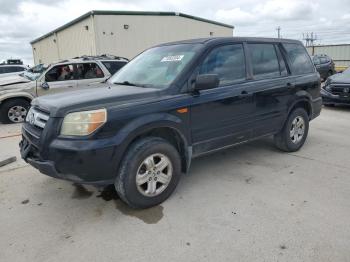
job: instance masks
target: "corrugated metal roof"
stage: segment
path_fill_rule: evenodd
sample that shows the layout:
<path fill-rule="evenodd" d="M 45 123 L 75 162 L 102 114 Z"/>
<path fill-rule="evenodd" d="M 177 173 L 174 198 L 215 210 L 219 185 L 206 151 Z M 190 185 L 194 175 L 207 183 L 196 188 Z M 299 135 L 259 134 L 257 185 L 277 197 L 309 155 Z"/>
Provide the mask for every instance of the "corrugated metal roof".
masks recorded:
<path fill-rule="evenodd" d="M 222 23 L 215 21 L 202 18 L 185 14 L 184 13 L 172 12 L 164 12 L 142 11 L 107 11 L 97 10 L 93 10 L 81 16 L 46 34 L 38 38 L 37 38 L 29 43 L 33 44 L 52 35 L 53 34 L 65 29 L 89 17 L 89 16 L 98 15 L 131 15 L 156 16 L 178 16 L 200 21 L 217 25 L 229 28 L 234 28 L 234 26 Z"/>

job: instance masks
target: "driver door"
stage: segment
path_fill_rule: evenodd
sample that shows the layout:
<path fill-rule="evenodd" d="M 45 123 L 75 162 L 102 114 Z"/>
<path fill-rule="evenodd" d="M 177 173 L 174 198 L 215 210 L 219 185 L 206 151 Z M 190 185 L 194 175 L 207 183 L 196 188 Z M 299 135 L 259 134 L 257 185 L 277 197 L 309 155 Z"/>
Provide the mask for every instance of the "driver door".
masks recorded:
<path fill-rule="evenodd" d="M 57 65 L 53 67 L 45 73 L 41 80 L 37 82 L 37 95 L 40 96 L 48 94 L 52 94 L 76 89 L 77 86 L 76 73 L 75 69 L 72 64 L 64 64 L 62 65 Z"/>

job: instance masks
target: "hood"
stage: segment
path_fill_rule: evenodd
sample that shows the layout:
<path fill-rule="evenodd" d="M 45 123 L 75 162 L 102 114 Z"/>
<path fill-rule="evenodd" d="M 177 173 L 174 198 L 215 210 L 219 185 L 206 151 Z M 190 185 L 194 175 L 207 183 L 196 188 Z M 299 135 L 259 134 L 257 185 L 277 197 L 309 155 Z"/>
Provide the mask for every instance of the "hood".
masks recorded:
<path fill-rule="evenodd" d="M 338 73 L 329 77 L 331 83 L 339 83 L 350 84 L 350 74 L 348 73 Z"/>
<path fill-rule="evenodd" d="M 159 97 L 160 93 L 159 89 L 119 85 L 104 84 L 90 89 L 84 89 L 56 94 L 43 96 L 35 99 L 32 103 L 33 106 L 37 106 L 42 109 L 49 112 L 51 117 L 62 117 L 69 112 L 89 110 L 101 108 L 113 108 L 127 105 L 131 105 L 137 102 L 152 100 Z"/>
<path fill-rule="evenodd" d="M 0 79 L 0 88 L 1 90 L 3 86 L 4 87 L 11 85 L 17 84 L 26 83 L 30 82 L 30 80 L 26 78 L 19 75 L 12 75 L 8 76 L 2 77 Z"/>

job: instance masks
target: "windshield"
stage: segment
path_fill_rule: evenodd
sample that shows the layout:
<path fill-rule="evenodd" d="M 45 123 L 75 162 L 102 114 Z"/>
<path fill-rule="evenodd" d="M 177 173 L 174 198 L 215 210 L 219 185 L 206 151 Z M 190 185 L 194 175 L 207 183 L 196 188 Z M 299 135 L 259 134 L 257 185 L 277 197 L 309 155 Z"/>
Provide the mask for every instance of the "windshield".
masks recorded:
<path fill-rule="evenodd" d="M 138 56 L 126 65 L 111 78 L 109 82 L 116 84 L 133 85 L 145 87 L 164 88 L 168 87 L 182 71 L 185 66 L 192 60 L 194 56 L 201 46 L 192 44 L 177 44 L 179 45 L 162 46 L 149 49 Z"/>
<path fill-rule="evenodd" d="M 34 81 L 39 78 L 42 74 L 47 68 L 48 67 L 43 64 L 38 64 L 40 65 L 35 66 L 24 72 L 20 74 L 22 76 L 32 81 Z"/>

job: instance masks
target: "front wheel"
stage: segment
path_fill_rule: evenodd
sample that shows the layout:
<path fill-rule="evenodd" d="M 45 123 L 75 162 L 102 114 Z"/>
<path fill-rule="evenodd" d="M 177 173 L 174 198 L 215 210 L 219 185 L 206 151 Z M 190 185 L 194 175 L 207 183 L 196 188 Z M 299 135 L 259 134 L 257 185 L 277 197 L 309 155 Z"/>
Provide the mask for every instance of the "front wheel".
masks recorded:
<path fill-rule="evenodd" d="M 17 99 L 11 99 L 6 101 L 1 105 L 0 112 L 0 121 L 3 123 L 19 123 L 24 122 L 26 116 L 29 108 L 30 104 L 27 100 L 19 98 L 15 98 Z"/>
<path fill-rule="evenodd" d="M 167 199 L 175 189 L 179 181 L 181 174 L 181 162 L 179 154 L 175 147 L 162 138 L 154 137 L 148 137 L 139 140 L 132 144 L 122 161 L 119 173 L 115 182 L 115 187 L 121 199 L 133 208 L 148 208 L 159 204 Z"/>
<path fill-rule="evenodd" d="M 309 118 L 307 112 L 302 108 L 295 108 L 290 114 L 283 128 L 279 133 L 275 135 L 274 139 L 276 147 L 284 151 L 289 152 L 294 152 L 300 149 L 304 144 L 308 134 L 309 126 Z"/>

